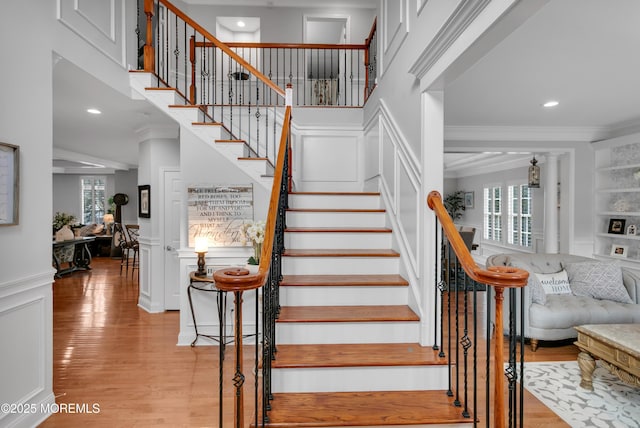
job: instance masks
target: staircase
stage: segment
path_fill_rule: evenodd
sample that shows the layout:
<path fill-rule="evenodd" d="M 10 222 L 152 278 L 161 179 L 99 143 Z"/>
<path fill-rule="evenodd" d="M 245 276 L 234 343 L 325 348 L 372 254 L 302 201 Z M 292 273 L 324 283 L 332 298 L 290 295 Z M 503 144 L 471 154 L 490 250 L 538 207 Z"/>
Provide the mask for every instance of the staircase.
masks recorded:
<path fill-rule="evenodd" d="M 280 285 L 281 310 L 276 329 L 278 353 L 272 364 L 272 410 L 268 412 L 269 427 L 325 427 L 468 426 L 472 420 L 463 417 L 446 392 L 448 388 L 447 363 L 433 348 L 418 345 L 420 317 L 409 307 L 409 283 L 400 274 L 400 254 L 392 249 L 393 231 L 385 226 L 387 216 L 378 193 L 345 193 L 300 192 L 290 194 L 283 260 L 284 277 Z M 181 105 L 180 95 L 170 88 L 154 88 L 151 73 L 135 72 L 130 74 L 132 88 L 224 156 L 266 189 L 271 187 L 270 164 L 266 159 L 248 158 L 245 142 L 232 139 L 222 124 L 202 122 L 203 112 L 198 107 Z"/>
<path fill-rule="evenodd" d="M 278 352 L 272 364 L 272 383 L 274 395 L 268 427 L 335 427 L 356 426 L 379 427 L 410 426 L 464 426 L 472 421 L 463 417 L 447 393 L 447 365 L 432 348 L 419 346 L 419 316 L 408 307 L 408 283 L 399 273 L 400 256 L 392 248 L 392 231 L 385 226 L 385 213 L 378 193 L 294 193 L 290 195 L 283 259 L 284 278 L 280 286 L 281 311 L 276 330 Z"/>
<path fill-rule="evenodd" d="M 152 73 L 134 71 L 129 73 L 133 96 L 146 99 L 173 119 L 183 127 L 199 137 L 213 149 L 222 155 L 230 162 L 246 173 L 249 177 L 266 190 L 270 191 L 272 182 L 273 166 L 268 159 L 261 157 L 250 157 L 248 146 L 243 140 L 234 139 L 226 127 L 222 124 L 205 120 L 204 113 L 198 105 L 184 105 L 184 99 L 175 88 L 163 87 L 158 88 Z"/>

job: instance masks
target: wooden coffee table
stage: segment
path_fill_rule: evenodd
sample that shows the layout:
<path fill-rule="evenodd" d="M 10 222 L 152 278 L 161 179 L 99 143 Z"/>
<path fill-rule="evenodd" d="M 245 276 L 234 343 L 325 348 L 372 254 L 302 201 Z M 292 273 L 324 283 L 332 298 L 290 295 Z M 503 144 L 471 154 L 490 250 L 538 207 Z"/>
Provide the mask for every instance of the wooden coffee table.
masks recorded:
<path fill-rule="evenodd" d="M 640 324 L 593 324 L 575 327 L 578 333 L 578 338 L 575 344 L 581 351 L 577 358 L 581 373 L 580 387 L 593 391 L 592 376 L 596 366 L 595 359 L 601 359 L 601 364 L 627 384 L 640 387 Z"/>

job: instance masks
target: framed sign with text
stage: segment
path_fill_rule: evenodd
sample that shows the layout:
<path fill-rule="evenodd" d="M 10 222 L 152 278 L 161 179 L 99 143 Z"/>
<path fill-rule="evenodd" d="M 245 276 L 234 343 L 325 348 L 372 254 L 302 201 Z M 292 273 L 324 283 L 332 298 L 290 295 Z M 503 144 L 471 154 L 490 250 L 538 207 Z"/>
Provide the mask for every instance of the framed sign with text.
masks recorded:
<path fill-rule="evenodd" d="M 0 226 L 4 226 L 17 225 L 19 220 L 19 158 L 19 147 L 14 145 L 4 143 L 0 143 Z"/>
<path fill-rule="evenodd" d="M 195 237 L 207 237 L 209 245 L 213 247 L 236 246 L 247 246 L 240 227 L 245 223 L 253 220 L 253 186 L 249 185 L 201 185 L 188 187 L 187 192 L 188 218 L 188 246 L 195 247 Z"/>

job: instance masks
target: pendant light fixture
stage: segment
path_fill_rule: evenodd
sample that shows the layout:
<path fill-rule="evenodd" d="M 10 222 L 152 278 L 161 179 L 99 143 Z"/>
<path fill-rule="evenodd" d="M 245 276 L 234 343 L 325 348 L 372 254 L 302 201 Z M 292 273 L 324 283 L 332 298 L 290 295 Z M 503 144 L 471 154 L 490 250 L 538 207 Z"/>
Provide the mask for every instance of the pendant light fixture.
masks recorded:
<path fill-rule="evenodd" d="M 534 154 L 534 158 L 530 161 L 531 165 L 529 166 L 528 173 L 528 186 L 531 188 L 540 188 L 540 167 L 536 165 L 538 161 L 537 161 Z"/>

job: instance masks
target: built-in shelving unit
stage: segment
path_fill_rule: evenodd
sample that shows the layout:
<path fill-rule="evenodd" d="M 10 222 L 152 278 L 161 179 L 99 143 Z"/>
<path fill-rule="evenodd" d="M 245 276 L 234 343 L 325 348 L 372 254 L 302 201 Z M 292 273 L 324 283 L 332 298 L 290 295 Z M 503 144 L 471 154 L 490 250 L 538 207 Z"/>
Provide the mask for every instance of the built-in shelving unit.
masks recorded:
<path fill-rule="evenodd" d="M 595 222 L 594 257 L 619 260 L 640 269 L 640 134 L 632 135 L 594 143 L 596 172 L 595 183 L 596 218 Z M 629 230 L 629 226 L 637 231 Z"/>

